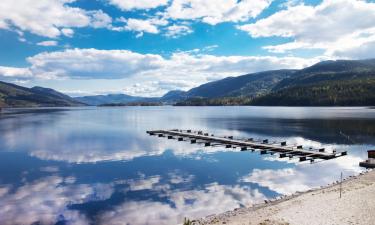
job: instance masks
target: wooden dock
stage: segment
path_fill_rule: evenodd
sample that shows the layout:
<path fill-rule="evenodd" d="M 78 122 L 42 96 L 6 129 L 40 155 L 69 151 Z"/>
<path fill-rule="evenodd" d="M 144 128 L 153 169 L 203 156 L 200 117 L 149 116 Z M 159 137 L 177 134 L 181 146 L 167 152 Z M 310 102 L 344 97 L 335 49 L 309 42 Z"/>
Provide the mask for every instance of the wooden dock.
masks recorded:
<path fill-rule="evenodd" d="M 280 158 L 290 157 L 290 159 L 294 157 L 298 157 L 300 161 L 304 161 L 309 160 L 313 163 L 315 159 L 327 160 L 335 158 L 342 156 L 347 155 L 347 151 L 339 152 L 339 153 L 335 151 L 331 152 L 326 152 L 324 148 L 318 149 L 308 148 L 310 149 L 305 149 L 302 145 L 296 146 L 287 146 L 287 142 L 282 142 L 277 144 L 271 143 L 267 139 L 260 141 L 256 141 L 252 138 L 246 139 L 236 139 L 231 136 L 220 137 L 207 133 L 201 131 L 183 130 L 179 130 L 176 129 L 172 130 L 159 130 L 147 131 L 147 133 L 151 135 L 155 135 L 159 137 L 165 137 L 169 139 L 175 139 L 179 141 L 189 141 L 193 144 L 204 144 L 205 147 L 212 146 L 224 146 L 227 148 L 240 148 L 242 152 L 247 150 L 256 151 L 260 151 L 260 154 L 273 154 L 278 153 Z"/>

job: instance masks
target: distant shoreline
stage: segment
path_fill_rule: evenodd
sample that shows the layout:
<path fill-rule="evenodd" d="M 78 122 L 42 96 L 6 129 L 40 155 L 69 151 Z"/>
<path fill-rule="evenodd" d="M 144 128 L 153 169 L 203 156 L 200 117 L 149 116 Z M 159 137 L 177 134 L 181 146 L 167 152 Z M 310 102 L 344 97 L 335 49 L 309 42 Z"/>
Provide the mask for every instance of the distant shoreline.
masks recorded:
<path fill-rule="evenodd" d="M 375 202 L 372 200 L 375 199 L 375 170 L 369 170 L 356 176 L 350 177 L 343 181 L 342 186 L 342 198 L 339 198 L 339 190 L 340 186 L 339 182 L 320 188 L 298 193 L 281 199 L 271 200 L 261 204 L 255 205 L 249 208 L 241 208 L 226 212 L 221 214 L 208 216 L 194 221 L 194 224 L 231 224 L 235 225 L 243 224 L 256 225 L 260 224 L 269 225 L 279 225 L 294 224 L 299 225 L 338 224 L 358 224 L 369 225 L 373 224 L 373 218 L 367 214 L 375 211 Z"/>
<path fill-rule="evenodd" d="M 307 108 L 322 107 L 326 108 L 343 107 L 358 108 L 362 108 L 375 109 L 375 106 L 349 106 L 351 105 L 345 106 L 318 106 L 320 105 L 314 106 L 299 106 L 289 105 L 291 106 L 285 105 L 271 105 L 267 106 L 263 105 L 177 105 L 179 106 L 175 105 L 165 104 L 167 105 L 159 104 L 143 104 L 145 105 L 139 104 L 102 104 L 104 105 L 100 105 L 94 106 L 96 105 L 76 106 L 20 106 L 12 107 L 8 106 L 4 107 L 0 107 L 0 112 L 9 109 L 41 109 L 46 108 L 50 109 L 57 108 L 77 108 L 94 107 L 99 108 L 104 107 L 102 108 L 109 107 L 276 107 L 288 107 L 295 108 L 302 107 Z"/>

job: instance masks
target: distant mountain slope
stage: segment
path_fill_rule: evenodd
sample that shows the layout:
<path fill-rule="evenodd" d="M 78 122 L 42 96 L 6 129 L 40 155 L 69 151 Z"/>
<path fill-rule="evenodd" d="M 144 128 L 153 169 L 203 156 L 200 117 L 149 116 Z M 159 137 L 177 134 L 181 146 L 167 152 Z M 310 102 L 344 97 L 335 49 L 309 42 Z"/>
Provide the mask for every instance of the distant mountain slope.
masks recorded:
<path fill-rule="evenodd" d="M 167 104 L 182 100 L 186 98 L 186 92 L 178 90 L 174 90 L 167 93 L 161 97 L 146 97 L 134 96 L 123 94 L 118 94 L 98 95 L 90 96 L 76 97 L 75 99 L 86 104 L 95 106 L 99 105 L 116 104 L 142 103 L 163 103 Z"/>
<path fill-rule="evenodd" d="M 326 61 L 319 63 L 307 68 L 298 71 L 295 77 L 283 80 L 274 88 L 272 93 L 255 99 L 251 104 L 260 105 L 295 105 L 318 106 L 366 106 L 375 105 L 375 59 L 370 59 L 366 60 L 348 60 Z"/>
<path fill-rule="evenodd" d="M 0 107 L 38 107 L 43 106 L 47 107 L 64 106 L 80 106 L 85 105 L 66 95 L 63 94 L 52 89 L 39 87 L 28 88 L 9 83 L 3 82 L 0 81 Z"/>
<path fill-rule="evenodd" d="M 285 75 L 282 71 L 269 71 L 232 78 L 232 77 L 202 85 L 187 92 L 191 98 L 177 104 L 178 105 L 217 105 L 222 104 L 226 105 L 241 104 L 264 105 L 307 106 L 366 106 L 375 105 L 375 59 L 368 59 L 366 60 L 348 60 L 326 61 L 321 62 L 301 70 L 287 70 Z M 195 95 L 203 97 L 204 98 L 194 98 Z"/>
<path fill-rule="evenodd" d="M 225 78 L 221 80 L 210 82 L 197 87 L 190 90 L 186 93 L 188 97 L 199 97 L 212 98 L 223 97 L 246 96 L 256 96 L 261 95 L 267 93 L 273 89 L 280 81 L 286 78 L 293 77 L 296 71 L 297 70 L 275 70 L 273 71 L 268 71 L 244 75 L 236 77 L 231 77 Z"/>
<path fill-rule="evenodd" d="M 357 79 L 351 80 L 329 81 L 321 82 L 317 84 L 293 86 L 288 88 L 283 89 L 255 99 L 250 103 L 253 105 L 261 105 L 284 106 L 375 106 L 375 77 L 372 79 Z"/>
<path fill-rule="evenodd" d="M 172 90 L 174 91 L 170 91 L 164 95 L 160 98 L 160 102 L 167 103 L 172 103 L 178 101 L 183 100 L 187 98 L 187 93 L 185 91 L 177 90 Z"/>
<path fill-rule="evenodd" d="M 301 70 L 297 72 L 295 76 L 287 79 L 285 79 L 275 86 L 273 90 L 279 90 L 284 88 L 302 85 L 309 85 L 316 84 L 320 82 L 333 81 L 347 80 L 351 80 L 369 78 L 373 78 L 375 70 L 375 59 L 369 59 L 367 60 L 348 60 L 326 61 L 321 62 L 314 65 Z"/>
<path fill-rule="evenodd" d="M 160 99 L 158 98 L 148 98 L 144 97 L 132 96 L 124 94 L 110 94 L 106 95 L 99 95 L 89 96 L 79 97 L 73 98 L 76 100 L 80 102 L 82 102 L 86 104 L 96 106 L 96 105 L 111 104 L 118 104 L 122 103 L 123 104 L 135 102 L 156 102 Z"/>

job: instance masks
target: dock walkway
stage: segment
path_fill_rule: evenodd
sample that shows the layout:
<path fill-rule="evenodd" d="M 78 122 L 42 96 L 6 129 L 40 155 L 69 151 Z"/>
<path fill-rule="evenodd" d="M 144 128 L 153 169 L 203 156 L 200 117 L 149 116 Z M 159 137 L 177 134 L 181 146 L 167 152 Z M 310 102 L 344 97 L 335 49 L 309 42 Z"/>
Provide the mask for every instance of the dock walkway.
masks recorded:
<path fill-rule="evenodd" d="M 152 135 L 156 135 L 159 137 L 166 137 L 169 139 L 176 139 L 179 141 L 189 141 L 193 144 L 203 143 L 205 147 L 212 146 L 224 146 L 227 148 L 234 148 L 239 147 L 241 151 L 252 150 L 252 151 L 259 150 L 261 154 L 266 154 L 268 153 L 273 154 L 277 153 L 282 158 L 287 157 L 291 158 L 295 157 L 299 157 L 299 161 L 304 161 L 309 160 L 312 162 L 316 159 L 328 160 L 342 156 L 347 155 L 347 151 L 339 152 L 339 153 L 335 151 L 331 152 L 326 152 L 324 148 L 318 149 L 308 148 L 310 149 L 304 149 L 302 145 L 296 146 L 287 146 L 286 142 L 282 142 L 278 144 L 270 144 L 268 139 L 263 140 L 259 142 L 255 141 L 253 138 L 245 139 L 234 139 L 233 136 L 220 137 L 200 131 L 184 130 L 179 130 L 176 129 L 172 130 L 159 130 L 147 131 L 148 134 Z"/>

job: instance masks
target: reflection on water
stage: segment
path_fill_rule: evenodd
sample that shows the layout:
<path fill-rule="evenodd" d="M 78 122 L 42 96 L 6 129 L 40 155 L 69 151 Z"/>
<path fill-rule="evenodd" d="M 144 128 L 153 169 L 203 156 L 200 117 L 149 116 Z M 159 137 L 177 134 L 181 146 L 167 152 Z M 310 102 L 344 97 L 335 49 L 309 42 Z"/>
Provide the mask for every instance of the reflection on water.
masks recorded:
<path fill-rule="evenodd" d="M 150 107 L 88 108 L 73 108 L 11 111 L 0 115 L 0 224 L 172 224 L 181 223 L 184 217 L 195 218 L 261 202 L 265 199 L 325 185 L 338 179 L 341 171 L 347 176 L 359 173 L 358 162 L 366 157 L 366 150 L 375 147 L 375 110 L 363 108 L 296 108 L 276 107 Z M 274 156 L 213 147 L 205 148 L 195 145 L 147 136 L 145 131 L 152 129 L 170 129 L 174 128 L 202 129 L 217 134 L 261 138 L 269 137 L 276 141 L 286 140 L 290 143 L 318 147 L 324 146 L 329 150 L 337 149 L 350 151 L 348 156 L 315 164 L 299 163 L 295 160 L 280 159 Z"/>

